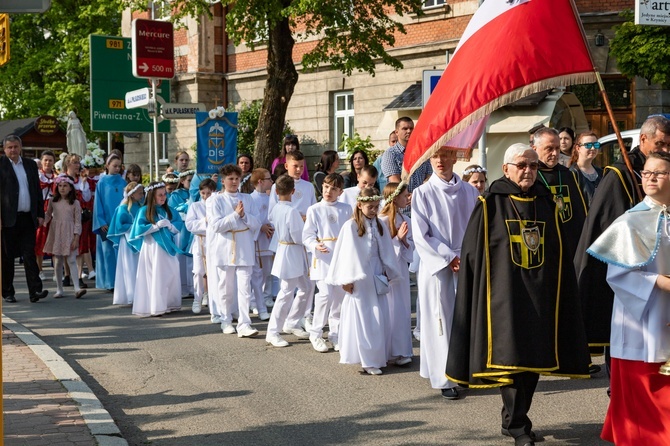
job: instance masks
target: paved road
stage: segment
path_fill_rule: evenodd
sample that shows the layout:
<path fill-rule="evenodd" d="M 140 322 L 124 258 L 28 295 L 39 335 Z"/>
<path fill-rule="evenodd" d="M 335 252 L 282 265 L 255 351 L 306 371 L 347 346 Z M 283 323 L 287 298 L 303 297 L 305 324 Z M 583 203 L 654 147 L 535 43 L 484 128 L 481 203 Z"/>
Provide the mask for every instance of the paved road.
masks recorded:
<path fill-rule="evenodd" d="M 19 289 L 17 304 L 3 304 L 3 312 L 32 330 L 64 357 L 102 401 L 131 445 L 328 445 L 345 444 L 388 445 L 513 445 L 512 440 L 499 435 L 500 397 L 498 391 L 463 391 L 464 399 L 446 402 L 418 373 L 418 356 L 410 368 L 388 367 L 382 376 L 363 375 L 358 367 L 338 364 L 338 353 L 316 354 L 309 342 L 286 336 L 292 346 L 281 349 L 269 347 L 264 340 L 265 324 L 252 319 L 262 335 L 254 339 L 239 339 L 233 335 L 223 335 L 218 325 L 210 325 L 208 315 L 193 315 L 188 308 L 192 301 L 186 299 L 184 311 L 159 318 L 140 319 L 131 315 L 129 307 L 111 306 L 111 294 L 93 290 L 82 300 L 48 298 L 33 305 Z M 546 437 L 545 445 L 604 445 L 599 433 L 608 402 L 605 392 L 607 381 L 603 371 L 589 380 L 541 379 L 530 415 L 534 422 L 534 430 Z M 25 285 L 21 276 L 15 283 Z"/>

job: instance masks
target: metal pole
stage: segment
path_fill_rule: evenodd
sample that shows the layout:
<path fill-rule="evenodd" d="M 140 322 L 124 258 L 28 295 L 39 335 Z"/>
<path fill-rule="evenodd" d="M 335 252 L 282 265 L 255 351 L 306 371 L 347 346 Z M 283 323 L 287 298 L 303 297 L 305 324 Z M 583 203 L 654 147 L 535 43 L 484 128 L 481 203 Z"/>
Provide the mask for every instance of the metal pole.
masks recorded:
<path fill-rule="evenodd" d="M 107 132 L 107 139 L 108 151 L 108 155 L 112 154 L 111 153 L 113 141 L 113 136 L 112 132 Z"/>
<path fill-rule="evenodd" d="M 152 100 L 154 104 L 153 122 L 154 134 L 154 151 L 155 169 L 155 173 L 156 181 L 158 181 L 159 175 L 159 170 L 158 143 L 159 139 L 158 134 L 158 114 L 156 96 L 157 96 L 156 89 L 157 80 L 154 78 L 151 79 L 152 96 Z"/>
<path fill-rule="evenodd" d="M 480 138 L 478 143 L 479 155 L 479 160 L 478 164 L 483 168 L 487 168 L 487 159 L 486 146 L 487 142 L 486 129 L 486 125 L 482 134 Z M 483 5 L 484 0 L 479 0 L 479 6 Z"/>
<path fill-rule="evenodd" d="M 149 133 L 149 180 L 152 181 L 157 180 L 157 178 L 154 179 L 153 176 L 154 172 L 153 165 L 154 162 L 153 157 L 152 143 L 153 139 L 153 133 Z"/>

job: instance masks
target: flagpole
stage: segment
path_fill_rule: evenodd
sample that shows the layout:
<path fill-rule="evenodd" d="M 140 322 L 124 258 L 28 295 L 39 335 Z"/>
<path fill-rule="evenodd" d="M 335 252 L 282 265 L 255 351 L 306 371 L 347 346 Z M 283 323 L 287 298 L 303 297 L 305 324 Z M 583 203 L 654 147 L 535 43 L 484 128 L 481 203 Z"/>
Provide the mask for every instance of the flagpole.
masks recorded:
<path fill-rule="evenodd" d="M 596 77 L 600 92 L 604 102 L 618 142 L 621 149 L 621 155 L 634 183 L 638 196 L 641 200 L 643 196 L 640 184 L 636 180 L 636 175 L 627 152 L 626 147 L 615 119 L 613 111 L 600 74 L 595 64 L 593 64 Z M 570 2 L 576 21 L 579 25 L 585 45 L 592 63 L 593 63 L 593 59 L 583 25 L 575 4 L 574 0 L 570 0 Z"/>

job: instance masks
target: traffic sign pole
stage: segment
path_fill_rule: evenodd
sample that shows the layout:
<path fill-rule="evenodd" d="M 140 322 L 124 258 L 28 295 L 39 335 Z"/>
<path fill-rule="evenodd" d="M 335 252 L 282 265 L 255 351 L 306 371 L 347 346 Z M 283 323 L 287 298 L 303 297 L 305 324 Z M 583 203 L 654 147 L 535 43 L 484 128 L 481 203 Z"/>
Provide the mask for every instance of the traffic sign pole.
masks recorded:
<path fill-rule="evenodd" d="M 154 159 L 156 160 L 155 165 L 155 175 L 156 181 L 159 181 L 158 144 L 158 113 L 156 99 L 156 86 L 157 80 L 154 78 L 151 79 L 152 89 L 152 99 L 154 102 L 154 112 L 153 116 L 154 134 Z"/>

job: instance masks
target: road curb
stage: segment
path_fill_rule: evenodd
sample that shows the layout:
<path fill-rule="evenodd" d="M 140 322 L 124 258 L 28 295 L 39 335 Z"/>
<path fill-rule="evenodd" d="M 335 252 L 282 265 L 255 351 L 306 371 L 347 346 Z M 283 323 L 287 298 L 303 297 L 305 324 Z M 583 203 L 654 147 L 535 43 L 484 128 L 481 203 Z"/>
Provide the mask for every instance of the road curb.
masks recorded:
<path fill-rule="evenodd" d="M 90 388 L 72 368 L 50 347 L 24 326 L 3 314 L 1 323 L 31 349 L 35 354 L 49 369 L 54 376 L 67 390 L 70 396 L 76 403 L 79 411 L 91 433 L 100 446 L 128 446 L 127 441 L 121 437 L 121 433 L 113 419 Z"/>

